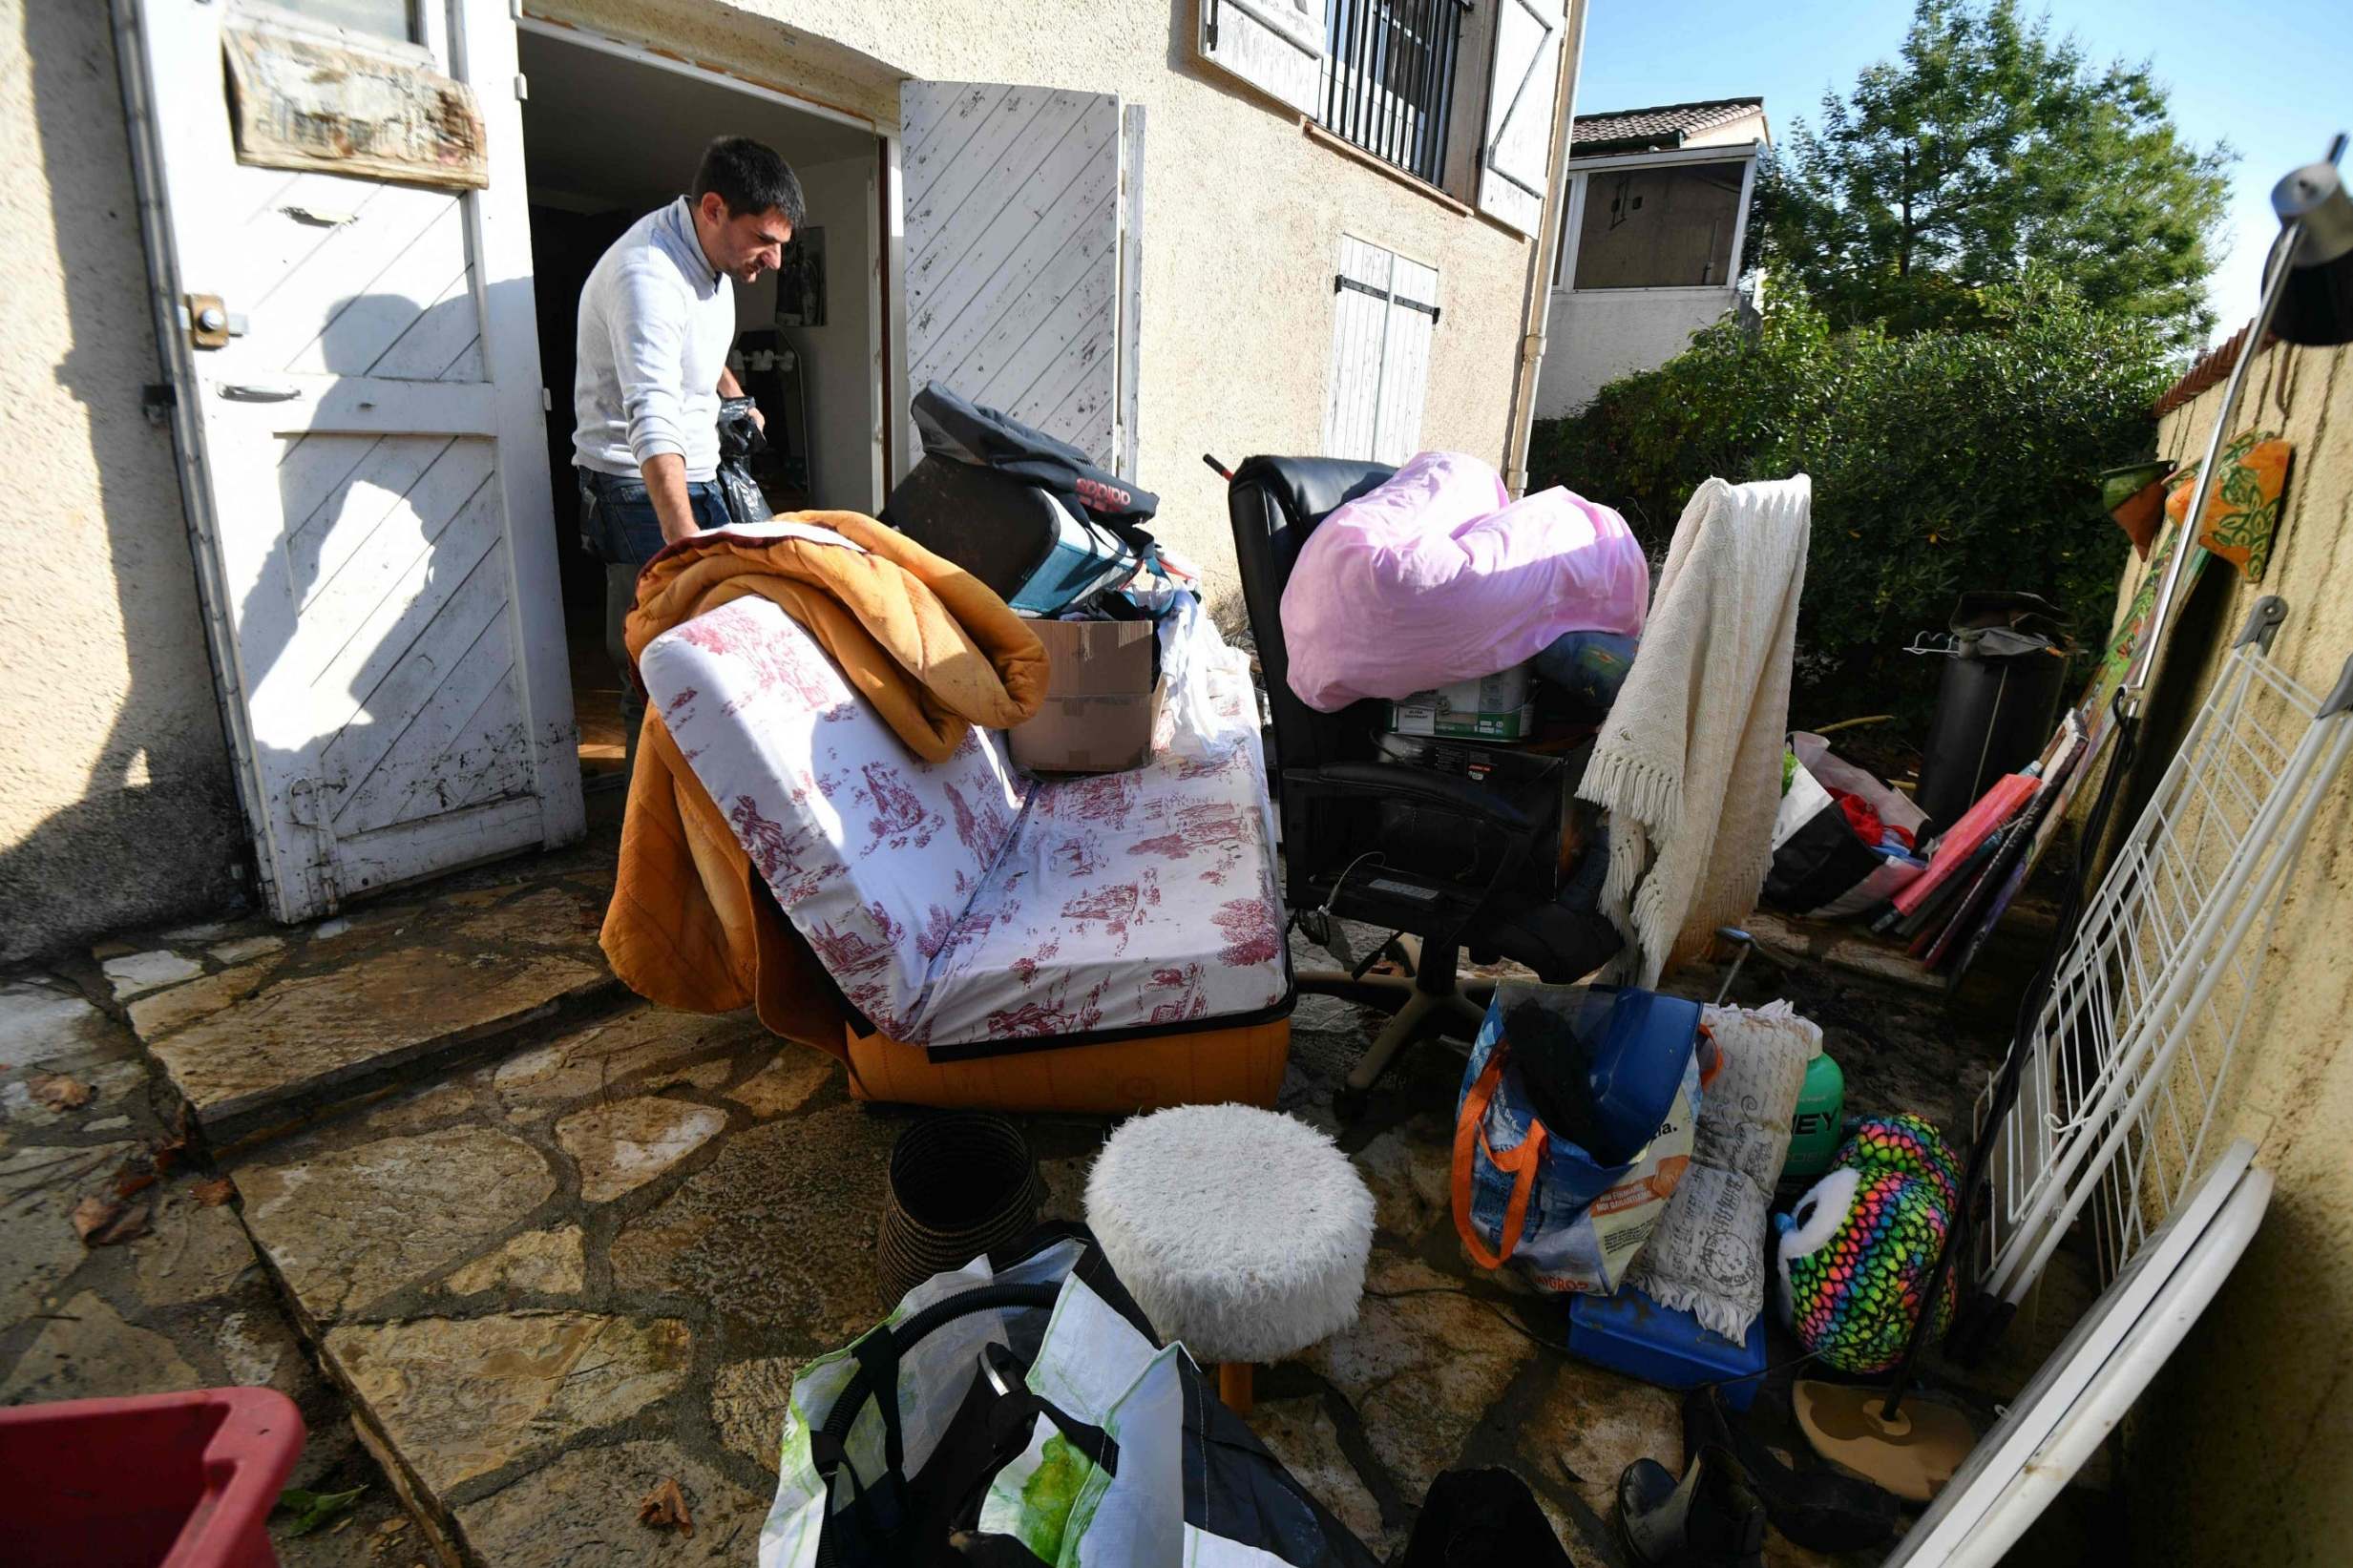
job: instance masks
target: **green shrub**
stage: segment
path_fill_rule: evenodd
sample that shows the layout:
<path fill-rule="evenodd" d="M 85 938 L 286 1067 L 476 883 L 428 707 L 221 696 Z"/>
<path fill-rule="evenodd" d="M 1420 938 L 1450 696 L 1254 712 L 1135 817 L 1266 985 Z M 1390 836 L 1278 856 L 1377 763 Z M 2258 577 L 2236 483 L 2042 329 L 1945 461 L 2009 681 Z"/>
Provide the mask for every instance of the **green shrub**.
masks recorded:
<path fill-rule="evenodd" d="M 1533 485 L 1558 484 L 1620 510 L 1657 562 L 1694 487 L 1711 474 L 1736 481 L 1811 474 L 1813 533 L 1800 617 L 1793 721 L 1803 725 L 1884 711 L 1903 716 L 1916 735 L 1933 700 L 1937 665 L 1901 652 L 1918 631 L 1942 629 L 1963 589 L 2012 589 L 2043 594 L 2073 616 L 2083 648 L 2104 639 L 2127 540 L 2097 504 L 2095 472 L 2149 454 L 2155 431 L 2148 410 L 2172 375 L 2158 334 L 2147 324 L 2093 310 L 2061 287 L 1985 291 L 1977 326 L 1895 338 L 1871 325 L 1836 333 L 1802 299 L 1775 304 L 1755 328 L 1730 320 L 1700 332 L 1687 350 L 1660 367 L 1608 384 L 1580 415 L 1538 425 L 1530 460 Z"/>

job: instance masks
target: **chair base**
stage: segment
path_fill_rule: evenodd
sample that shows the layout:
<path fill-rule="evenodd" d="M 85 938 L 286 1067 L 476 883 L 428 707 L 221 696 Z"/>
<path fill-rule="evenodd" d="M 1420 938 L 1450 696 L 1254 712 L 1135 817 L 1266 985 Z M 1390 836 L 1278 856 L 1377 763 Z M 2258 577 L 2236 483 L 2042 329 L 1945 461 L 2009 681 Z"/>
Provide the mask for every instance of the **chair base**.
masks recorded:
<path fill-rule="evenodd" d="M 848 1089 L 853 1099 L 950 1108 L 979 1108 L 1010 1113 L 1064 1112 L 1123 1116 L 1182 1104 L 1236 1102 L 1272 1107 L 1287 1067 L 1291 1026 L 1288 1017 L 1265 1022 L 1105 1042 L 1077 1044 L 961 1061 L 933 1062 L 924 1050 L 879 1035 L 862 1035 L 850 1029 L 847 1039 Z"/>
<path fill-rule="evenodd" d="M 1251 1413 L 1254 1404 L 1252 1364 L 1229 1362 L 1220 1365 L 1218 1371 L 1220 1400 L 1236 1415 L 1247 1417 Z"/>
<path fill-rule="evenodd" d="M 1425 944 L 1413 955 L 1413 975 L 1353 976 L 1341 972 L 1299 972 L 1295 977 L 1299 992 L 1326 995 L 1383 1010 L 1392 1015 L 1334 1095 L 1334 1113 L 1345 1122 L 1362 1116 L 1372 1088 L 1409 1045 L 1439 1035 L 1473 1040 L 1482 1024 L 1495 989 L 1492 981 L 1458 984 L 1459 948 Z"/>

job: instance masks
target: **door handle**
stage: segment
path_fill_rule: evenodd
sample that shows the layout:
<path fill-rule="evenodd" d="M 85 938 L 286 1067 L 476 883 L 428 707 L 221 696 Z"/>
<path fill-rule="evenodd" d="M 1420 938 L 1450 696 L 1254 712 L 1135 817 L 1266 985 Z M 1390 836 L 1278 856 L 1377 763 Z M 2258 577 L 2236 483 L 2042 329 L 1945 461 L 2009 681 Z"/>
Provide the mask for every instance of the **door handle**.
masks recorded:
<path fill-rule="evenodd" d="M 223 383 L 217 384 L 221 395 L 233 401 L 269 403 L 298 400 L 304 395 L 302 387 L 290 383 Z"/>

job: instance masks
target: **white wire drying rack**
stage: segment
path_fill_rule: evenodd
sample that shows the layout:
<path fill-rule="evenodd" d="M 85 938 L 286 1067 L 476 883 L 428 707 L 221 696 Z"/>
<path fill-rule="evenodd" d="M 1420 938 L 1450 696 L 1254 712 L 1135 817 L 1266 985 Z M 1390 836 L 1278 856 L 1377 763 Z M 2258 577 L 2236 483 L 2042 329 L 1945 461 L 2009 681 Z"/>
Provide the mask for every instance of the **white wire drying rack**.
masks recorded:
<path fill-rule="evenodd" d="M 2104 1281 L 2113 1277 L 2200 1174 L 2234 1058 L 2252 1009 L 2287 886 L 2315 815 L 2353 743 L 2353 659 L 2334 692 L 2316 698 L 2274 665 L 2269 650 L 2286 607 L 2269 596 L 2258 603 L 2180 747 L 2086 909 L 2030 1042 L 2015 1106 L 1995 1136 L 1988 1219 L 1978 1230 L 1981 1295 L 2015 1307 L 2078 1216 L 2091 1204 Z M 1993 1091 L 1979 1103 L 1981 1127 Z"/>

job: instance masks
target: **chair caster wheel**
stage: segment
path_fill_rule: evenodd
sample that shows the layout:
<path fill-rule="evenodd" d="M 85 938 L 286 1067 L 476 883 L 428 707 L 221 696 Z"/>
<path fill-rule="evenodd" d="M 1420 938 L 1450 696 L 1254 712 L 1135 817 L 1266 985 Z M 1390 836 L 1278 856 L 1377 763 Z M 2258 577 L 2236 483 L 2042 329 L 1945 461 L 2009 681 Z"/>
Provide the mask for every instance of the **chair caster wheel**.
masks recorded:
<path fill-rule="evenodd" d="M 1344 1085 L 1334 1092 L 1334 1110 L 1336 1117 L 1342 1123 L 1352 1123 L 1361 1119 L 1369 1106 L 1370 1091 Z"/>

